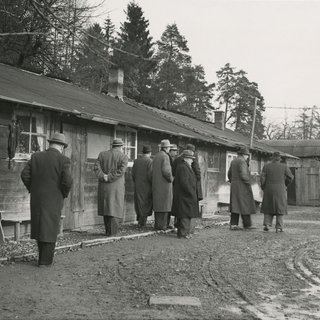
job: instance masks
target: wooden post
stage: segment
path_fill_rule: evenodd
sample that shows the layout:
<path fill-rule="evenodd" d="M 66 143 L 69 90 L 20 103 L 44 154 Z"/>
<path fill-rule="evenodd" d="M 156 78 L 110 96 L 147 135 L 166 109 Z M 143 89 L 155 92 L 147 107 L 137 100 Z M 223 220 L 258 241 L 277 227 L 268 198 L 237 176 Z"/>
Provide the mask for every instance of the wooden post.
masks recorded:
<path fill-rule="evenodd" d="M 251 131 L 250 142 L 250 148 L 251 150 L 253 145 L 253 141 L 255 126 L 256 114 L 257 102 L 258 98 L 257 97 L 253 98 L 255 99 L 254 102 L 254 106 L 253 119 Z"/>

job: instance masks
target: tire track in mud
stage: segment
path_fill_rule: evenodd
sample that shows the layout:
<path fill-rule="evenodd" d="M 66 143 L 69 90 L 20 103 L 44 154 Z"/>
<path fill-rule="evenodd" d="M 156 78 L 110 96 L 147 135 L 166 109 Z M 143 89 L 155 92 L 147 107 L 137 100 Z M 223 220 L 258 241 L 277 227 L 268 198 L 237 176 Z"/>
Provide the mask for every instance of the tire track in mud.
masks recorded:
<path fill-rule="evenodd" d="M 289 254 L 290 258 L 286 261 L 286 265 L 287 269 L 295 275 L 299 279 L 303 281 L 308 285 L 313 286 L 318 285 L 320 291 L 320 276 L 314 273 L 315 270 L 308 264 L 308 259 L 312 259 L 312 257 L 316 257 L 320 254 L 315 251 L 320 248 L 320 240 L 314 240 L 312 241 L 307 241 L 303 243 L 298 246 L 291 249 Z"/>
<path fill-rule="evenodd" d="M 259 308 L 253 303 L 249 299 L 244 292 L 235 287 L 235 285 L 223 274 L 222 269 L 222 264 L 224 264 L 226 255 L 220 255 L 219 257 L 210 255 L 208 259 L 203 263 L 202 274 L 206 282 L 211 289 L 219 292 L 221 300 L 226 303 L 237 313 L 242 316 L 245 316 L 247 320 L 249 315 L 253 319 L 271 320 L 278 319 L 278 318 L 271 315 L 265 310 L 259 306 Z M 213 268 L 213 264 L 217 264 L 215 268 Z M 220 262 L 214 263 L 215 260 Z M 241 313 L 237 312 L 237 308 Z"/>

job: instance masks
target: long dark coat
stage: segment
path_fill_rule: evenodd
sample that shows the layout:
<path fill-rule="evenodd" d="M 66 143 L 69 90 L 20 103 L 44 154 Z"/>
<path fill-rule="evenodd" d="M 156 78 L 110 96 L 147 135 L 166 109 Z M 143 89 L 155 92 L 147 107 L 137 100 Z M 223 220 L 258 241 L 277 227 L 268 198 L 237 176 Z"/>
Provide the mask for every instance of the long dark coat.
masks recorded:
<path fill-rule="evenodd" d="M 285 163 L 280 163 L 280 160 L 273 160 L 272 162 L 264 166 L 260 177 L 261 187 L 264 192 L 263 199 L 261 207 L 261 212 L 268 214 L 287 214 L 287 190 L 286 185 L 292 182 L 293 176 L 290 170 Z"/>
<path fill-rule="evenodd" d="M 176 169 L 175 181 L 173 188 L 173 200 L 172 213 L 178 218 L 195 218 L 199 217 L 199 210 L 197 194 L 197 182 L 195 174 L 191 167 L 184 161 L 179 163 Z"/>
<path fill-rule="evenodd" d="M 173 195 L 172 187 L 172 183 L 173 179 L 169 156 L 165 151 L 161 150 L 156 155 L 153 160 L 152 179 L 153 208 L 154 212 L 169 212 L 171 211 Z"/>
<path fill-rule="evenodd" d="M 195 158 L 191 166 L 196 176 L 197 182 L 197 197 L 200 202 L 203 198 L 203 195 L 201 183 L 201 172 L 198 160 L 198 156 L 199 155 L 195 154 Z M 173 176 L 175 176 L 177 167 L 183 162 L 184 162 L 182 157 L 181 155 L 174 159 L 174 160 L 172 164 L 172 170 Z"/>
<path fill-rule="evenodd" d="M 146 217 L 151 215 L 153 206 L 152 205 L 152 159 L 144 156 L 135 160 L 132 169 L 132 176 L 134 183 L 135 188 L 134 193 L 134 200 L 135 210 L 138 218 L 140 216 Z"/>
<path fill-rule="evenodd" d="M 191 166 L 196 176 L 197 182 L 197 197 L 200 202 L 203 198 L 203 195 L 201 183 L 201 172 L 198 158 L 198 154 L 196 152 L 195 154 L 195 158 L 193 161 Z"/>
<path fill-rule="evenodd" d="M 124 214 L 125 181 L 125 172 L 127 168 L 128 158 L 124 153 L 117 149 L 111 149 L 100 153 L 94 167 L 94 170 L 98 178 L 98 215 L 103 216 L 111 216 L 122 219 Z M 108 174 L 108 181 L 103 180 L 104 174 Z"/>
<path fill-rule="evenodd" d="M 63 155 L 57 150 L 52 147 L 47 150 L 42 152 L 37 152 L 33 154 L 21 174 L 21 178 L 24 184 L 30 193 L 31 223 L 31 238 L 44 242 L 56 242 L 63 205 L 63 201 L 68 195 L 72 185 L 72 179 L 70 171 L 70 159 Z"/>
<path fill-rule="evenodd" d="M 232 160 L 230 167 L 228 171 L 228 178 L 231 183 L 230 194 L 230 212 L 245 215 L 250 215 L 256 212 L 255 204 L 253 196 L 252 188 L 250 182 L 250 174 L 249 169 L 247 163 L 242 155 L 238 155 L 236 159 Z"/>

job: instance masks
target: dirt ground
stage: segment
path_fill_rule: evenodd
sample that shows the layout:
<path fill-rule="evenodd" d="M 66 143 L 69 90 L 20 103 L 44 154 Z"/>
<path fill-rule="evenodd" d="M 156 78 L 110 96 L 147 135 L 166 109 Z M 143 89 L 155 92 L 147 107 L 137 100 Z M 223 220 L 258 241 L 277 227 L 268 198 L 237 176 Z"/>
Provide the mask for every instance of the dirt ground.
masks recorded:
<path fill-rule="evenodd" d="M 37 268 L 34 261 L 1 265 L 0 270 L 1 295 L 0 302 L 0 319 L 170 319 L 255 319 L 270 320 L 320 319 L 320 215 L 319 208 L 291 207 L 289 215 L 285 219 L 285 232 L 279 233 L 262 231 L 262 214 L 255 214 L 254 222 L 258 229 L 249 231 L 230 231 L 227 225 L 220 225 L 199 229 L 192 239 L 178 239 L 174 233 L 170 233 L 131 240 L 124 240 L 56 255 L 54 265 L 50 268 Z M 189 296 L 199 298 L 201 302 L 201 307 L 185 306 L 156 306 L 147 304 L 151 295 L 162 296 Z"/>

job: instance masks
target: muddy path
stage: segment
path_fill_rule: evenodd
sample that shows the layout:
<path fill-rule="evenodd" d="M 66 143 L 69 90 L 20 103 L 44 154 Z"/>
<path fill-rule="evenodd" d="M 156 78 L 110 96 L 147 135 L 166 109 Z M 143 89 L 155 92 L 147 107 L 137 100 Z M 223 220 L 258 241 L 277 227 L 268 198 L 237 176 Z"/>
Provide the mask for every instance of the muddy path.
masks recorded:
<path fill-rule="evenodd" d="M 320 319 L 320 227 L 317 208 L 308 208 L 310 214 L 301 220 L 299 212 L 286 220 L 287 227 L 284 233 L 263 232 L 261 227 L 262 215 L 256 215 L 254 221 L 260 228 L 250 231 L 230 231 L 227 226 L 217 226 L 201 229 L 191 240 L 177 239 L 174 233 L 116 242 L 57 255 L 54 266 L 49 269 L 39 269 L 31 262 L 19 263 L 2 266 L 0 270 L 1 296 L 0 319 L 247 319 L 277 320 L 288 319 Z M 150 306 L 147 301 L 151 295 L 162 296 L 190 296 L 200 298 L 202 307 L 180 306 Z"/>

